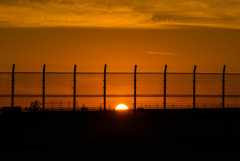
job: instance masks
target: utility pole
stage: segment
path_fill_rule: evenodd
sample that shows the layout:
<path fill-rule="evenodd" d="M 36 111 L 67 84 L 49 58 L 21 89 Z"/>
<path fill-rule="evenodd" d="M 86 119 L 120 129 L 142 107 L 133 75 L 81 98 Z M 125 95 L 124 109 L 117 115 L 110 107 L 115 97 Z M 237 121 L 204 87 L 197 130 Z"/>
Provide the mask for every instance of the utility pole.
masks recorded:
<path fill-rule="evenodd" d="M 106 111 L 106 74 L 107 66 L 105 63 L 104 70 L 104 81 L 103 79 L 104 83 L 104 88 L 103 86 L 104 90 L 104 101 L 103 99 L 104 103 L 103 102 L 104 106 L 104 111 Z"/>
<path fill-rule="evenodd" d="M 195 101 L 196 97 L 196 65 L 194 66 L 193 77 L 193 109 L 195 109 L 196 103 Z"/>
<path fill-rule="evenodd" d="M 137 70 L 137 65 L 135 65 L 134 76 L 134 111 L 136 111 L 136 86 L 137 76 L 136 78 Z"/>
<path fill-rule="evenodd" d="M 43 71 L 42 75 L 43 73 L 42 78 L 42 104 L 43 110 L 44 112 L 45 106 L 45 69 L 46 65 L 44 63 L 43 67 Z"/>
<path fill-rule="evenodd" d="M 73 86 L 73 111 L 77 110 L 76 109 L 75 106 L 76 108 L 76 67 L 78 66 L 74 65 L 74 73 Z"/>
<path fill-rule="evenodd" d="M 12 84 L 11 89 L 12 87 L 11 100 L 11 106 L 13 109 L 14 105 L 14 89 L 15 77 L 14 79 L 15 73 L 15 64 L 13 64 L 12 69 Z"/>
<path fill-rule="evenodd" d="M 223 70 L 223 74 L 222 87 L 222 107 L 224 110 L 225 106 L 225 73 L 226 67 L 224 64 Z"/>
<path fill-rule="evenodd" d="M 163 102 L 164 106 L 164 111 L 166 108 L 166 84 L 167 78 L 166 80 L 167 69 L 167 65 L 165 65 L 164 76 L 164 104 Z"/>

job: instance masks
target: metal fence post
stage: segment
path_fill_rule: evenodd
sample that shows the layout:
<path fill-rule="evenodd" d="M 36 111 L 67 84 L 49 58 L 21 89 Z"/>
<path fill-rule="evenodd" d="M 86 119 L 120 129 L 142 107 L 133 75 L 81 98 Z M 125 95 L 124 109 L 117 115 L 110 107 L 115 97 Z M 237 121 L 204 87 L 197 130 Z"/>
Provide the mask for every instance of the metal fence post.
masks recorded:
<path fill-rule="evenodd" d="M 107 66 L 105 63 L 104 70 L 104 81 L 103 79 L 104 83 L 104 88 L 103 86 L 104 90 L 104 97 L 103 95 L 104 99 L 103 102 L 104 100 L 104 111 L 106 111 L 106 72 Z"/>
<path fill-rule="evenodd" d="M 136 111 L 136 86 L 137 76 L 136 78 L 137 70 L 137 65 L 135 65 L 134 76 L 134 111 Z"/>
<path fill-rule="evenodd" d="M 196 96 L 196 65 L 194 66 L 193 77 L 193 109 L 195 109 L 196 104 L 195 100 Z"/>
<path fill-rule="evenodd" d="M 222 107 L 224 110 L 225 104 L 225 74 L 226 66 L 224 65 L 223 69 L 223 73 L 222 78 L 223 76 L 222 83 Z"/>
<path fill-rule="evenodd" d="M 12 87 L 11 85 L 12 90 L 11 97 L 11 106 L 13 109 L 14 105 L 14 89 L 15 77 L 14 79 L 15 73 L 15 64 L 13 64 L 12 69 L 12 81 L 11 79 L 12 83 Z"/>
<path fill-rule="evenodd" d="M 43 73 L 42 78 L 42 104 L 43 110 L 44 112 L 45 106 L 45 69 L 46 65 L 44 63 L 43 67 L 43 71 L 42 75 Z"/>
<path fill-rule="evenodd" d="M 73 109 L 75 112 L 76 108 L 76 67 L 78 66 L 74 65 L 74 74 L 73 87 Z"/>
<path fill-rule="evenodd" d="M 166 108 L 166 84 L 167 78 L 166 80 L 167 69 L 167 65 L 165 65 L 164 76 L 164 104 L 163 102 L 164 106 L 164 111 Z"/>

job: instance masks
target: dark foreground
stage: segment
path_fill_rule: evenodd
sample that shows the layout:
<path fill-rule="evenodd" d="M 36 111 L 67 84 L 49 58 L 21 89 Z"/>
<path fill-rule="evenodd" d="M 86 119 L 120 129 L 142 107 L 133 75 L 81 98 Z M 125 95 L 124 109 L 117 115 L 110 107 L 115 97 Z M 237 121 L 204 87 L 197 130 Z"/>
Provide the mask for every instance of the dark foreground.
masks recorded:
<path fill-rule="evenodd" d="M 42 161 L 46 159 L 57 160 L 61 159 L 66 160 L 97 160 L 101 159 L 112 160 L 205 160 L 240 160 L 240 109 L 208 109 L 202 110 L 157 110 L 137 111 L 135 114 L 133 111 L 123 112 L 55 112 L 27 113 L 0 115 L 1 147 L 1 157 L 4 160 L 20 160 L 29 159 Z"/>

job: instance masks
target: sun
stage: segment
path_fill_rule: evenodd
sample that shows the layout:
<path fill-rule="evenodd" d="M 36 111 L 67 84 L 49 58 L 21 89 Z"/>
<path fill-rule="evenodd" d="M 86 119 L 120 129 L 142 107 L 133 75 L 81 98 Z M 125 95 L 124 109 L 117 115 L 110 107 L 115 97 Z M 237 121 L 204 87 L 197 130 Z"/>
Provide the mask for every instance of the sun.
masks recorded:
<path fill-rule="evenodd" d="M 115 109 L 118 110 L 128 110 L 128 107 L 124 104 L 120 104 L 118 105 L 117 105 Z"/>

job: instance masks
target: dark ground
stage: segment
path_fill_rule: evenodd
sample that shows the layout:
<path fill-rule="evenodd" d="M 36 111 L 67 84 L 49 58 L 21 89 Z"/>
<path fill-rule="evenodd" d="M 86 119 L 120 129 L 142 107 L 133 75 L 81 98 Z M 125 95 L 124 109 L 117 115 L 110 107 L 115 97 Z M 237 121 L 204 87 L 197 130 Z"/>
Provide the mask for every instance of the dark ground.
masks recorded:
<path fill-rule="evenodd" d="M 86 112 L 57 112 L 25 113 L 0 115 L 1 147 L 1 160 L 22 160 L 29 159 L 42 161 L 46 159 L 55 160 L 98 160 L 102 159 L 111 160 L 204 160 L 240 160 L 240 109 L 201 109 L 196 110 L 151 110 L 132 112 L 134 111 L 122 112 Z"/>

